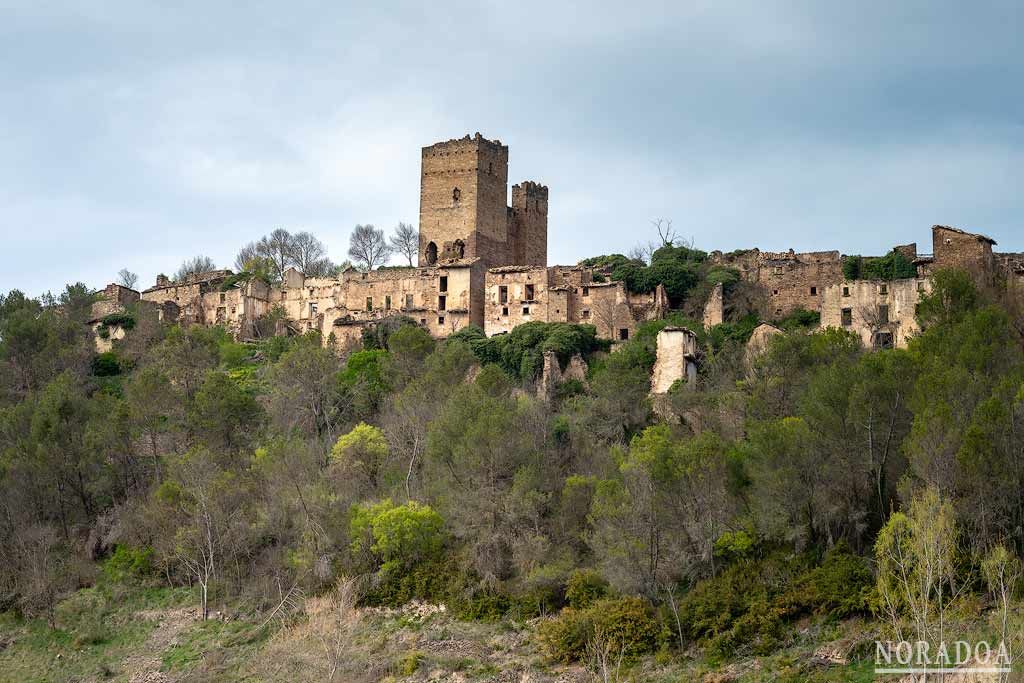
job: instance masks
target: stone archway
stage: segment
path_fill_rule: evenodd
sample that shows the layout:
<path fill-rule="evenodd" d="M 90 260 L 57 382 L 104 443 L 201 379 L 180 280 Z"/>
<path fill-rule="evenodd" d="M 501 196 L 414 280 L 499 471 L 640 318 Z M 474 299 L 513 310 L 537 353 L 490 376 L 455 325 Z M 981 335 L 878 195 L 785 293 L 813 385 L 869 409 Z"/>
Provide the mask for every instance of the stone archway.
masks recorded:
<path fill-rule="evenodd" d="M 432 241 L 428 243 L 426 248 L 426 252 L 425 256 L 427 265 L 434 265 L 437 261 L 438 251 L 437 246 L 435 242 Z"/>

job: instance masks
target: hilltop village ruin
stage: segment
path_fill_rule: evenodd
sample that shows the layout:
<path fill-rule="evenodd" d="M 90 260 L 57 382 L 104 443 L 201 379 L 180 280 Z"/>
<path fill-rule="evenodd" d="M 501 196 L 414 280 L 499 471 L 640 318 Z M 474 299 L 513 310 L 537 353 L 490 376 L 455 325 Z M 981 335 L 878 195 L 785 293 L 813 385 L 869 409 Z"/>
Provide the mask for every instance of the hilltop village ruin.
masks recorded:
<path fill-rule="evenodd" d="M 416 267 L 380 269 L 364 273 L 350 268 L 331 278 L 312 278 L 294 269 L 286 271 L 281 282 L 270 284 L 256 278 L 238 280 L 229 269 L 202 273 L 177 282 L 160 275 L 154 285 L 140 292 L 113 283 L 104 289 L 94 307 L 92 322 L 101 352 L 126 334 L 116 315 L 132 306 L 150 307 L 163 322 L 225 326 L 237 339 L 254 339 L 271 334 L 319 332 L 325 344 L 342 352 L 359 344 L 365 327 L 397 314 L 411 318 L 439 339 L 472 324 L 481 327 L 488 336 L 505 333 L 528 321 L 592 323 L 600 336 L 618 343 L 629 339 L 640 322 L 664 318 L 670 304 L 662 284 L 649 294 L 631 293 L 623 282 L 610 280 L 599 267 L 547 265 L 548 187 L 529 180 L 513 185 L 508 207 L 508 146 L 477 134 L 422 148 L 418 255 Z M 938 224 L 932 228 L 932 254 L 918 253 L 916 243 L 894 247 L 914 266 L 915 276 L 896 280 L 846 280 L 840 251 L 771 253 L 753 249 L 708 255 L 712 262 L 735 269 L 760 291 L 762 324 L 751 343 L 773 334 L 771 323 L 800 308 L 820 314 L 820 326 L 851 330 L 870 348 L 902 347 L 917 330 L 915 307 L 921 296 L 931 290 L 931 273 L 946 267 L 963 267 L 985 283 L 997 283 L 1024 293 L 1024 255 L 994 253 L 994 239 Z M 693 374 L 694 337 L 687 329 L 673 328 L 664 334 L 665 353 L 675 357 L 670 370 L 656 368 L 656 384 Z M 703 322 L 706 328 L 724 322 L 728 301 L 721 284 L 716 287 L 704 307 Z"/>

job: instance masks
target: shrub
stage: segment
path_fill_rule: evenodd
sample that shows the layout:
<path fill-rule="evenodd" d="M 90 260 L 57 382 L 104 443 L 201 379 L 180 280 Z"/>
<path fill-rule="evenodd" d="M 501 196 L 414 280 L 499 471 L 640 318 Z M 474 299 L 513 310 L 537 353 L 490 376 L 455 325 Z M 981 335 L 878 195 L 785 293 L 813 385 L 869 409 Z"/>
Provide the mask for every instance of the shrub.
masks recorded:
<path fill-rule="evenodd" d="M 609 584 L 597 571 L 586 569 L 574 571 L 569 577 L 566 583 L 565 594 L 568 604 L 572 607 L 580 609 L 587 607 L 594 602 L 607 596 L 609 592 Z"/>
<path fill-rule="evenodd" d="M 569 607 L 556 616 L 539 624 L 536 636 L 539 649 L 550 660 L 562 663 L 570 663 L 581 660 L 585 657 L 587 644 L 593 637 L 594 625 L 589 612 Z"/>
<path fill-rule="evenodd" d="M 103 563 L 102 572 L 105 579 L 113 583 L 126 583 L 138 581 L 150 576 L 153 572 L 152 560 L 154 550 L 150 547 L 134 548 L 124 545 L 117 545 L 112 555 Z"/>
<path fill-rule="evenodd" d="M 542 623 L 537 632 L 538 645 L 545 656 L 553 661 L 568 663 L 584 659 L 588 644 L 599 638 L 615 653 L 622 652 L 625 658 L 632 659 L 655 650 L 659 643 L 661 628 L 649 603 L 639 597 L 622 597 L 599 600 L 585 609 L 566 608 L 556 617 Z"/>
<path fill-rule="evenodd" d="M 109 352 L 101 353 L 94 357 L 91 366 L 92 374 L 97 377 L 111 377 L 121 374 L 121 367 L 117 355 L 111 351 Z"/>
<path fill-rule="evenodd" d="M 439 514 L 429 507 L 413 501 L 401 506 L 395 506 L 387 499 L 379 503 L 354 506 L 350 527 L 353 553 L 372 556 L 381 574 L 410 569 L 422 562 L 438 556 L 443 544 L 443 521 Z"/>
<path fill-rule="evenodd" d="M 101 327 L 107 328 L 112 327 L 120 327 L 126 330 L 134 329 L 136 321 L 134 316 L 128 312 L 116 312 L 103 317 L 100 322 Z"/>

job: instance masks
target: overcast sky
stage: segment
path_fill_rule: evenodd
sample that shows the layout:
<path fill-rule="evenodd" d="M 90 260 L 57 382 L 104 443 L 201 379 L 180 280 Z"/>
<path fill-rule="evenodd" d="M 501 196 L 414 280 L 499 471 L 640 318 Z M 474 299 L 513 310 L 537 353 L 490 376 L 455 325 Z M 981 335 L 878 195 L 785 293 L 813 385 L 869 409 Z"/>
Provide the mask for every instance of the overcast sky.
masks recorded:
<path fill-rule="evenodd" d="M 353 225 L 367 222 L 389 229 L 398 221 L 417 222 L 420 147 L 478 131 L 510 146 L 510 182 L 534 179 L 550 187 L 549 263 L 571 263 L 594 253 L 622 252 L 650 234 L 650 218 L 667 217 L 702 249 L 838 249 L 846 253 L 882 253 L 896 243 L 914 241 L 930 252 L 930 226 L 938 222 L 990 234 L 1004 251 L 1024 251 L 1024 39 L 1024 2 L 723 2 L 434 2 L 410 3 L 194 2 L 0 0 L 0 292 L 17 287 L 34 295 L 78 279 L 99 288 L 125 266 L 140 274 L 143 287 L 197 253 L 229 266 L 239 246 L 278 227 L 313 231 L 341 261 Z"/>

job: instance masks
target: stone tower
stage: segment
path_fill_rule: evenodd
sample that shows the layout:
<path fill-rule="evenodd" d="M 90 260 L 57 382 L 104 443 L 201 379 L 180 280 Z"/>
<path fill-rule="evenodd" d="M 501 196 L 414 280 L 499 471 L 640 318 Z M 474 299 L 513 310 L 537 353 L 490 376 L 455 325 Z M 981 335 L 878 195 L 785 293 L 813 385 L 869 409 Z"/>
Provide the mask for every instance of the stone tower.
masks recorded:
<path fill-rule="evenodd" d="M 509 239 L 512 263 L 518 265 L 532 265 L 545 266 L 547 258 L 547 234 L 548 188 L 532 181 L 525 181 L 512 187 L 512 205 L 509 212 Z"/>
<path fill-rule="evenodd" d="M 499 141 L 489 141 L 478 133 L 474 136 L 438 143 L 422 149 L 420 217 L 419 266 L 433 265 L 439 259 L 480 257 L 489 267 L 510 264 L 508 210 L 506 205 L 508 181 L 508 148 Z"/>

